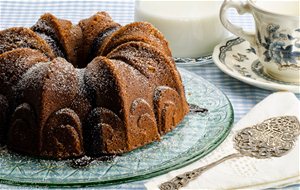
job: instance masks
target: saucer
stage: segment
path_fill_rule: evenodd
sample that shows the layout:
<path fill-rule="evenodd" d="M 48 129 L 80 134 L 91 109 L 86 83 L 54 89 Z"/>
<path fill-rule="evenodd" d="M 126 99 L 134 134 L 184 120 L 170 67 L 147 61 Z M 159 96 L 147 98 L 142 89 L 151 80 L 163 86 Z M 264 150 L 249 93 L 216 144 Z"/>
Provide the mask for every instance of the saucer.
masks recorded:
<path fill-rule="evenodd" d="M 213 62 L 212 57 L 212 55 L 206 55 L 208 56 L 203 56 L 195 58 L 184 58 L 174 57 L 174 60 L 177 66 L 181 66 L 185 67 L 187 66 L 189 67 L 198 66 L 196 67 L 212 63 Z"/>
<path fill-rule="evenodd" d="M 263 66 L 258 59 L 257 55 L 255 54 L 255 50 L 251 47 L 249 43 L 243 39 L 238 37 L 232 37 L 217 45 L 214 49 L 213 55 L 212 55 L 214 63 L 225 73 L 229 75 L 234 78 L 251 85 L 261 88 L 269 90 L 282 91 L 290 91 L 296 93 L 300 93 L 300 85 L 293 83 L 279 81 L 268 76 L 263 72 Z"/>

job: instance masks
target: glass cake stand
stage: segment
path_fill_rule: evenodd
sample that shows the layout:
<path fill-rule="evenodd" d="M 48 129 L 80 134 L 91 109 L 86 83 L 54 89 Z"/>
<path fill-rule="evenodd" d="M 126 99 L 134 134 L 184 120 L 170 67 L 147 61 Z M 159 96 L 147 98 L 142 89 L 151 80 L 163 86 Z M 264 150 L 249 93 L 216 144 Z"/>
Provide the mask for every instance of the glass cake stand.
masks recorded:
<path fill-rule="evenodd" d="M 71 167 L 71 160 L 57 161 L 47 160 L 29 157 L 10 152 L 4 147 L 0 148 L 0 182 L 17 185 L 52 186 L 60 187 L 64 186 L 68 187 L 75 186 L 90 186 L 94 185 L 101 186 L 140 180 L 163 174 L 174 169 L 182 167 L 195 161 L 206 155 L 218 146 L 227 136 L 233 124 L 233 111 L 231 103 L 223 93 L 213 85 L 200 77 L 183 69 L 179 69 L 184 83 L 188 102 L 192 104 L 208 110 L 206 113 L 196 112 L 190 112 L 176 129 L 161 138 L 161 142 L 154 142 L 148 145 L 107 161 L 93 161 L 87 167 L 79 168 Z"/>

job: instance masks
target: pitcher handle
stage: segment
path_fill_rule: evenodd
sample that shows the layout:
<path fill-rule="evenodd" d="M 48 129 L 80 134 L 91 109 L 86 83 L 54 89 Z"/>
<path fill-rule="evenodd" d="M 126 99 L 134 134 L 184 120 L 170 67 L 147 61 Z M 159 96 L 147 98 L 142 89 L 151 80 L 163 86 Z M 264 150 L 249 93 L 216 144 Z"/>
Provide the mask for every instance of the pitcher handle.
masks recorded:
<path fill-rule="evenodd" d="M 239 14 L 242 15 L 246 13 L 248 13 L 252 14 L 252 12 L 249 3 L 237 2 L 230 0 L 225 0 L 221 7 L 220 12 L 220 19 L 224 27 L 231 32 L 236 35 L 246 40 L 250 43 L 252 47 L 256 47 L 256 45 L 255 34 L 248 32 L 243 30 L 243 28 L 235 25 L 230 22 L 227 17 L 227 11 L 229 8 L 233 8 L 236 9 Z"/>

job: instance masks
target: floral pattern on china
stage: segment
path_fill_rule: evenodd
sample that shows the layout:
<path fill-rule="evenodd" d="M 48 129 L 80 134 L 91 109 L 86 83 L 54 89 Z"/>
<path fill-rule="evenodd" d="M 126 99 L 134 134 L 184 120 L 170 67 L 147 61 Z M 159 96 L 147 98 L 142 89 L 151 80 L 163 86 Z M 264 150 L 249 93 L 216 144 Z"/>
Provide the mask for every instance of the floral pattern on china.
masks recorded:
<path fill-rule="evenodd" d="M 299 69 L 300 67 L 298 64 L 297 66 L 297 60 L 300 60 L 300 28 L 295 30 L 290 33 L 285 29 L 280 29 L 280 25 L 274 24 L 269 24 L 266 28 L 266 34 L 267 35 L 263 36 L 260 34 L 258 34 L 258 41 L 265 49 L 264 53 L 262 54 L 266 57 L 264 57 L 264 61 L 267 62 L 273 61 L 277 63 L 280 69 L 283 69 L 288 67 L 290 68 L 294 68 Z M 293 44 L 297 49 L 293 49 Z"/>

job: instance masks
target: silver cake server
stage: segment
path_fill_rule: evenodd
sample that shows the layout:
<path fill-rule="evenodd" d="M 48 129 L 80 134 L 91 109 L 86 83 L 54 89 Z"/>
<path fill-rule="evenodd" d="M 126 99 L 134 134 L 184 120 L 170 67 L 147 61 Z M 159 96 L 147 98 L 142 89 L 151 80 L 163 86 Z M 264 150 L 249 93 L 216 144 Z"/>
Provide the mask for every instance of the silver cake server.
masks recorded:
<path fill-rule="evenodd" d="M 233 158 L 237 158 L 245 156 L 253 157 L 259 159 L 264 159 L 272 157 L 280 157 L 286 154 L 293 148 L 296 141 L 300 133 L 300 127 L 299 120 L 294 116 L 281 116 L 268 119 L 259 124 L 248 127 L 241 130 L 234 136 L 234 147 L 238 152 L 230 154 L 214 162 L 204 166 L 182 174 L 177 176 L 170 180 L 161 184 L 159 188 L 162 190 L 177 190 L 186 185 L 191 181 L 197 178 L 203 173 L 213 167 L 223 162 Z"/>

